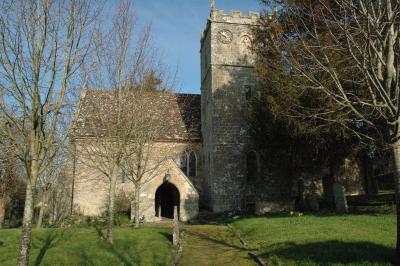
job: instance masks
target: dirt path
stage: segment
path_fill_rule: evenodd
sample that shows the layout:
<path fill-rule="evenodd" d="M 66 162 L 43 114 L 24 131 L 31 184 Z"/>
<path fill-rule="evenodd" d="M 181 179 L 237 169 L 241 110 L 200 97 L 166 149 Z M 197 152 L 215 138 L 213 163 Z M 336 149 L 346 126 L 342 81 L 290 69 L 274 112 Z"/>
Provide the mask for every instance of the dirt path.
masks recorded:
<path fill-rule="evenodd" d="M 254 261 L 249 258 L 246 250 L 237 238 L 227 226 L 223 225 L 189 225 L 184 228 L 185 231 L 183 256 L 180 261 L 179 265 L 185 266 L 196 265 L 194 266 L 211 265 L 256 265 Z"/>

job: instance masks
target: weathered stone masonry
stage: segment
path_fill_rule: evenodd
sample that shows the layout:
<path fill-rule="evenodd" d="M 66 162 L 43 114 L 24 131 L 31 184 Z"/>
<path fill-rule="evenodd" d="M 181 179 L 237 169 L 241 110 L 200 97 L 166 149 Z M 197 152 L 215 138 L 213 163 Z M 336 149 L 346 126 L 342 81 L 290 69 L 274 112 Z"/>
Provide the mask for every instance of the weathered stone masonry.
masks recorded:
<path fill-rule="evenodd" d="M 162 198 L 157 199 L 157 191 L 167 183 L 175 187 L 179 195 L 179 216 L 182 221 L 190 220 L 198 214 L 200 202 L 215 212 L 252 209 L 260 213 L 285 209 L 292 209 L 294 205 L 293 181 L 303 176 L 288 178 L 282 173 L 282 169 L 267 169 L 263 162 L 262 153 L 257 150 L 248 133 L 248 102 L 257 90 L 258 84 L 254 71 L 255 59 L 249 48 L 252 38 L 252 28 L 257 26 L 259 13 L 250 12 L 247 16 L 236 10 L 226 15 L 222 10 L 212 10 L 201 39 L 201 95 L 192 95 L 169 93 L 158 93 L 151 95 L 158 106 L 168 106 L 168 113 L 158 114 L 161 122 L 167 124 L 166 129 L 155 144 L 152 151 L 155 155 L 166 158 L 160 166 L 156 175 L 152 180 L 144 185 L 140 195 L 141 207 L 141 215 L 148 221 L 158 220 L 157 200 L 166 200 Z M 95 118 L 95 114 L 85 114 L 84 109 L 73 141 L 77 146 L 77 162 L 75 178 L 74 203 L 76 210 L 90 216 L 100 215 L 106 208 L 108 180 L 97 171 L 87 166 L 79 146 L 84 144 L 92 133 L 85 122 Z M 196 176 L 187 176 L 179 159 L 184 153 L 196 152 Z M 90 106 L 90 100 L 98 101 L 99 96 L 94 91 L 82 98 L 83 106 Z M 133 189 L 127 184 L 118 184 L 118 191 L 124 191 Z M 248 160 L 251 153 L 254 161 L 250 166 Z M 164 180 L 168 173 L 171 177 L 169 181 Z"/>
<path fill-rule="evenodd" d="M 223 211 L 243 208 L 244 190 L 246 186 L 246 154 L 251 148 L 251 142 L 247 132 L 248 125 L 246 117 L 247 107 L 246 96 L 255 90 L 257 82 L 253 72 L 254 60 L 248 48 L 251 37 L 251 27 L 257 25 L 258 13 L 251 13 L 245 17 L 240 11 L 234 11 L 226 15 L 222 11 L 218 10 L 211 14 L 201 40 L 201 69 L 202 119 L 203 150 L 205 163 L 204 176 L 204 199 L 207 205 L 214 211 Z"/>

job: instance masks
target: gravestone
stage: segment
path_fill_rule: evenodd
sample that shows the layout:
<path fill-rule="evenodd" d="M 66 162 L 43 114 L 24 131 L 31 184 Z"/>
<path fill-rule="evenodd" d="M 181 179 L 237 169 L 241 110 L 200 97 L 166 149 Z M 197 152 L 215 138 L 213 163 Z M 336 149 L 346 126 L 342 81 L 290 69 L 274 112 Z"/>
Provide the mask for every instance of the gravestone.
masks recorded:
<path fill-rule="evenodd" d="M 310 186 L 310 191 L 311 195 L 309 195 L 307 199 L 308 203 L 308 206 L 311 211 L 319 212 L 319 204 L 317 192 L 317 187 L 315 182 L 314 179 Z"/>
<path fill-rule="evenodd" d="M 319 210 L 319 205 L 318 196 L 314 194 L 314 195 L 309 196 L 308 199 L 308 205 L 310 210 L 316 212 L 320 211 Z"/>
<path fill-rule="evenodd" d="M 336 210 L 337 213 L 346 213 L 348 212 L 348 208 L 347 201 L 345 194 L 345 187 L 337 183 L 336 182 L 333 186 L 334 197 Z"/>

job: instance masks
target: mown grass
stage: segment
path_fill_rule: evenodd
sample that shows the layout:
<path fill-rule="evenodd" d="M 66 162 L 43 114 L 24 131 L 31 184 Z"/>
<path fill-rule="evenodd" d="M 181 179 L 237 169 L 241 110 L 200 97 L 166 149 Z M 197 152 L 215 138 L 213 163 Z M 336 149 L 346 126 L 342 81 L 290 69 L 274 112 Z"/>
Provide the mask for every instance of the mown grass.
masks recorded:
<path fill-rule="evenodd" d="M 320 215 L 285 216 L 244 218 L 231 223 L 249 243 L 251 248 L 258 248 L 258 254 L 270 265 L 390 265 L 394 260 L 396 229 L 396 218 L 394 214 L 388 214 L 340 215 Z"/>
<path fill-rule="evenodd" d="M 248 256 L 247 251 L 229 228 L 224 225 L 212 224 L 208 224 L 206 225 L 195 225 L 185 226 L 184 231 L 185 231 L 183 255 L 179 265 L 190 266 L 215 265 L 219 265 L 252 266 L 257 264 Z"/>
<path fill-rule="evenodd" d="M 114 231 L 114 245 L 110 245 L 104 241 L 104 237 L 105 231 L 94 227 L 70 227 L 72 228 L 42 229 L 33 231 L 33 239 L 31 248 L 30 261 L 30 265 L 167 265 L 171 263 L 173 256 L 173 250 L 170 239 L 170 229 L 166 228 L 142 228 L 138 229 L 117 227 Z M 17 256 L 20 232 L 20 229 L 6 229 L 0 231 L 0 241 L 4 241 L 0 248 L 0 265 L 15 265 Z"/>
<path fill-rule="evenodd" d="M 256 265 L 247 255 L 249 249 L 261 256 L 270 265 L 389 265 L 394 258 L 396 216 L 392 214 L 376 214 L 340 215 L 326 214 L 295 216 L 288 215 L 257 217 L 244 217 L 234 220 L 222 215 L 203 217 L 207 224 L 187 225 L 182 228 L 185 233 L 184 241 L 185 246 L 181 265 Z M 68 228 L 53 228 L 34 230 L 30 260 L 30 265 L 168 265 L 172 263 L 174 250 L 171 244 L 171 228 L 159 227 L 143 227 L 137 230 L 126 227 L 115 227 L 115 245 L 108 245 L 104 240 L 105 231 L 95 226 L 76 226 Z M 20 229 L 0 229 L 0 241 L 4 242 L 0 247 L 0 265 L 15 265 L 18 249 Z M 230 223 L 248 243 L 248 246 L 243 246 L 233 232 L 223 224 Z"/>

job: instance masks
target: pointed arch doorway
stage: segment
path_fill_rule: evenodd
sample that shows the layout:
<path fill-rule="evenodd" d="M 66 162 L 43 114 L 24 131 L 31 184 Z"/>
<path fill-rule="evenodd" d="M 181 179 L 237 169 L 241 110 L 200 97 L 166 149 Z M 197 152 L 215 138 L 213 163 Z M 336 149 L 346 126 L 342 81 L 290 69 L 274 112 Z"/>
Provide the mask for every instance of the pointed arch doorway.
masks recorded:
<path fill-rule="evenodd" d="M 168 182 L 164 182 L 156 191 L 155 198 L 155 210 L 156 216 L 160 218 L 164 218 L 173 219 L 174 206 L 178 206 L 178 218 L 179 216 L 180 200 L 180 196 L 179 191 L 176 187 L 176 186 Z"/>

